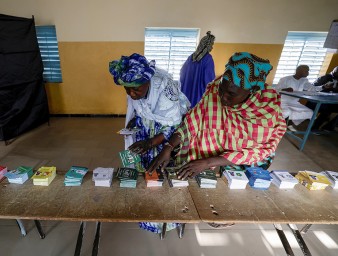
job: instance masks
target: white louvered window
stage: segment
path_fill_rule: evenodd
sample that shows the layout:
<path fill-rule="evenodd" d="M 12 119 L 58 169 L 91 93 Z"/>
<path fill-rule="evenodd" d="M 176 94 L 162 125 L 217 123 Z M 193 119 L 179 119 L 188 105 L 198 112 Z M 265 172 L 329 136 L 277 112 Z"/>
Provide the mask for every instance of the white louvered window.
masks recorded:
<path fill-rule="evenodd" d="M 281 78 L 287 76 L 295 74 L 296 67 L 300 65 L 308 65 L 310 69 L 308 79 L 310 82 L 314 82 L 315 79 L 318 78 L 320 70 L 323 64 L 326 55 L 327 49 L 323 47 L 327 34 L 326 32 L 288 32 L 287 38 L 286 38 L 281 56 L 278 64 L 276 73 L 272 84 L 277 84 Z"/>
<path fill-rule="evenodd" d="M 179 80 L 180 70 L 182 66 L 189 56 L 196 50 L 198 39 L 199 33 L 199 29 L 184 29 L 162 28 L 145 28 L 145 57 L 149 60 L 156 60 L 156 66 L 166 70 L 171 74 L 172 74 L 175 80 Z"/>

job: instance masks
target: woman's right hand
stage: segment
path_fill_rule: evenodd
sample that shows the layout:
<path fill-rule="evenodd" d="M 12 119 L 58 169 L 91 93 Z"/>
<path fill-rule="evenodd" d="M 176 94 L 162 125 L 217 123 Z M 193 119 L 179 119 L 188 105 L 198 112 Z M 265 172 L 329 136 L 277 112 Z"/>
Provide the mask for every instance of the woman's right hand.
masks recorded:
<path fill-rule="evenodd" d="M 126 127 L 127 129 L 131 129 L 135 127 L 136 125 L 136 117 L 135 117 L 131 119 L 128 123 Z"/>
<path fill-rule="evenodd" d="M 332 82 L 331 82 L 324 84 L 322 87 L 323 91 L 328 91 L 333 90 L 334 83 Z"/>
<path fill-rule="evenodd" d="M 168 164 L 169 163 L 172 150 L 171 147 L 167 146 L 164 146 L 164 147 L 160 154 L 155 158 L 150 166 L 147 171 L 150 174 L 158 168 L 161 167 L 162 172 L 164 169 Z"/>

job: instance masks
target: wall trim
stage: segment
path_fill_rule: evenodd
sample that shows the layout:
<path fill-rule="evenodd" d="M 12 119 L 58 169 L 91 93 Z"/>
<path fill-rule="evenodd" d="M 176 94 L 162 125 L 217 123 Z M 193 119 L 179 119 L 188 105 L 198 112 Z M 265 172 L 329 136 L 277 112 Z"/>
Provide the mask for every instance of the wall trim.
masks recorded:
<path fill-rule="evenodd" d="M 50 117 L 81 117 L 98 118 L 124 118 L 127 116 L 124 114 L 50 114 Z"/>

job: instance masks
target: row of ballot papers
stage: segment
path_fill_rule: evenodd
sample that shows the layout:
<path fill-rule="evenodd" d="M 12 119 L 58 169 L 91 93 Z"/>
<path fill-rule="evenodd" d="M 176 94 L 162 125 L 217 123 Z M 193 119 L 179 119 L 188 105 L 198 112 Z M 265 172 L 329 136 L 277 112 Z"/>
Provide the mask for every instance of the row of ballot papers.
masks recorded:
<path fill-rule="evenodd" d="M 116 178 L 117 177 L 120 181 L 120 187 L 131 188 L 136 188 L 138 175 L 138 171 L 137 170 L 133 168 L 122 167 L 117 170 Z"/>
<path fill-rule="evenodd" d="M 145 172 L 145 180 L 148 188 L 149 187 L 160 187 L 162 186 L 164 181 L 164 177 L 163 173 L 159 170 L 155 170 L 150 174 L 149 172 Z"/>
<path fill-rule="evenodd" d="M 165 170 L 166 171 L 168 180 L 170 187 L 185 187 L 189 186 L 189 183 L 187 179 L 179 179 L 178 176 L 178 172 L 180 168 L 181 167 L 166 167 Z"/>
<path fill-rule="evenodd" d="M 215 172 L 216 171 L 210 170 L 206 170 L 200 173 L 201 174 L 196 175 L 196 180 L 200 188 L 216 188 L 217 182 L 217 178 Z"/>
<path fill-rule="evenodd" d="M 84 177 L 88 171 L 88 168 L 79 166 L 72 166 L 68 171 L 65 176 L 65 178 L 64 182 L 65 186 L 80 186 Z"/>
<path fill-rule="evenodd" d="M 338 174 L 337 172 L 329 171 L 322 171 L 324 172 L 320 172 L 328 178 L 331 184 L 331 187 L 334 189 L 338 189 Z"/>
<path fill-rule="evenodd" d="M 318 173 L 310 171 L 299 171 L 295 177 L 296 177 L 301 184 L 310 190 L 322 190 L 331 185 L 332 187 L 332 183 L 329 180 L 327 176 L 322 173 Z"/>
<path fill-rule="evenodd" d="M 5 178 L 5 174 L 7 173 L 7 167 L 1 166 L 0 167 L 0 181 Z"/>
<path fill-rule="evenodd" d="M 106 187 L 110 187 L 112 183 L 114 168 L 108 168 L 98 167 L 93 170 L 93 174 L 92 178 L 93 182 L 94 180 L 95 186 Z"/>
<path fill-rule="evenodd" d="M 320 190 L 330 186 L 334 189 L 338 189 L 338 173 L 331 171 L 324 171 L 320 173 L 309 171 L 299 171 L 295 177 L 285 170 L 275 170 L 271 172 L 258 167 L 248 167 L 244 170 L 238 168 L 226 166 L 219 169 L 228 181 L 228 185 L 230 189 L 245 189 L 248 183 L 252 188 L 259 189 L 268 189 L 271 183 L 282 189 L 292 189 L 298 182 L 310 190 Z M 0 178 L 7 177 L 10 183 L 22 184 L 32 177 L 34 185 L 48 186 L 56 176 L 56 167 L 41 167 L 33 174 L 33 167 L 21 166 L 13 170 L 8 171 L 6 167 L 0 166 Z M 139 173 L 135 168 L 122 167 L 118 169 L 116 177 L 120 180 L 120 187 L 136 188 L 137 180 Z M 80 186 L 85 175 L 88 171 L 87 167 L 72 166 L 66 174 L 64 182 L 65 186 Z M 93 170 L 93 180 L 96 186 L 101 186 L 110 187 L 112 183 L 114 168 L 105 168 L 99 167 Z M 216 188 L 217 180 L 214 170 L 205 170 L 195 177 L 198 183 L 201 188 Z M 182 180 L 178 178 L 177 173 L 180 167 L 168 167 L 165 169 L 170 187 L 184 187 L 189 186 L 188 180 Z M 151 175 L 145 172 L 145 179 L 148 187 L 157 187 L 163 185 L 164 177 L 162 172 L 158 170 Z"/>
<path fill-rule="evenodd" d="M 10 183 L 21 184 L 22 184 L 26 181 L 31 177 L 33 176 L 33 168 L 31 167 L 24 166 L 20 166 L 16 168 L 17 169 L 7 171 L 4 175 L 8 180 Z"/>
<path fill-rule="evenodd" d="M 271 182 L 279 188 L 282 189 L 293 189 L 295 185 L 299 183 L 303 185 L 310 190 L 319 190 L 324 189 L 328 186 L 330 186 L 334 189 L 338 188 L 338 173 L 331 171 L 326 171 L 319 173 L 314 172 L 310 171 L 299 171 L 295 177 L 286 170 L 275 170 L 271 172 L 258 167 L 249 167 L 244 170 L 237 169 L 229 167 L 221 167 L 221 171 L 225 177 L 228 181 L 228 185 L 230 189 L 245 189 L 248 183 L 252 188 L 265 190 L 270 187 Z"/>
<path fill-rule="evenodd" d="M 40 167 L 34 174 L 32 177 L 34 185 L 47 186 L 53 181 L 56 176 L 56 167 Z"/>

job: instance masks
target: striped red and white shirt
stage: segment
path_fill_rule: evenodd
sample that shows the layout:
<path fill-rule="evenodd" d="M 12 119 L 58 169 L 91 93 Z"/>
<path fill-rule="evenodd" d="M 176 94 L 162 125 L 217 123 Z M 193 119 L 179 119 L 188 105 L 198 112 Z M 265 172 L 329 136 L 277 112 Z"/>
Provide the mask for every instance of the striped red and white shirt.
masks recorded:
<path fill-rule="evenodd" d="M 237 105 L 233 107 L 226 107 L 222 106 L 218 92 L 219 85 L 221 81 L 221 76 L 209 84 L 204 95 L 199 103 L 192 109 L 187 114 L 177 131 L 181 137 L 181 148 L 177 155 L 177 163 L 187 162 L 198 159 L 202 159 L 214 156 L 223 156 L 235 165 L 240 165 L 244 164 L 249 165 L 257 163 L 274 152 L 286 130 L 286 125 L 280 107 L 280 97 L 274 89 L 267 85 L 265 89 L 257 92 L 251 95 L 246 102 Z"/>

